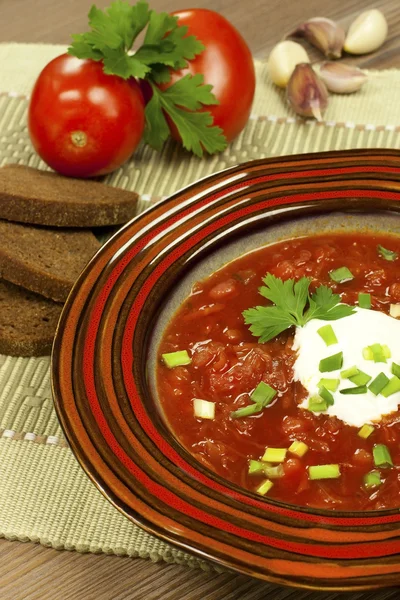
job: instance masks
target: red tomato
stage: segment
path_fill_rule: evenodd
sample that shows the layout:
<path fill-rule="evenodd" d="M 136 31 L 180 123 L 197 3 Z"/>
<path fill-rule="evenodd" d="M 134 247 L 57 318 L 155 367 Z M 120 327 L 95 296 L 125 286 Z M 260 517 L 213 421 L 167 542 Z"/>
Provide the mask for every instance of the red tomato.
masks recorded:
<path fill-rule="evenodd" d="M 89 60 L 82 60 L 65 54 L 56 58 L 45 67 L 39 76 L 34 87 L 29 108 L 28 119 L 29 132 L 33 145 L 40 156 L 50 167 L 67 176 L 88 177 L 109 173 L 125 162 L 131 155 L 139 143 L 144 129 L 144 100 L 139 86 L 135 80 L 125 80 L 113 75 L 106 75 L 103 71 L 102 63 Z"/>
<path fill-rule="evenodd" d="M 218 13 L 205 9 L 190 9 L 171 13 L 179 17 L 179 24 L 188 26 L 188 34 L 194 35 L 204 43 L 205 49 L 202 53 L 189 63 L 187 68 L 172 74 L 171 85 L 183 76 L 189 73 L 193 75 L 199 73 L 204 74 L 204 83 L 213 85 L 213 93 L 221 104 L 215 106 L 205 107 L 204 110 L 211 112 L 214 118 L 214 124 L 222 128 L 228 141 L 233 140 L 245 126 L 249 118 L 255 91 L 255 75 L 253 59 L 249 48 L 240 34 L 227 19 Z M 175 139 L 180 139 L 173 127 L 171 133 Z"/>

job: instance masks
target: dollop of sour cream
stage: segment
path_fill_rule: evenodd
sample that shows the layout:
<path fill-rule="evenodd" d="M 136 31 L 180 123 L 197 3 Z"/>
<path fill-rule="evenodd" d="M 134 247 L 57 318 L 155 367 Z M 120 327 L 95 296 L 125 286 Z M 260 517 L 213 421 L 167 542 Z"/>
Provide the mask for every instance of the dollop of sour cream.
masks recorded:
<path fill-rule="evenodd" d="M 386 398 L 380 394 L 375 396 L 369 389 L 366 394 L 341 394 L 339 390 L 354 386 L 348 379 L 342 379 L 339 372 L 354 366 L 371 376 L 370 384 L 381 371 L 390 379 L 393 375 L 391 371 L 392 361 L 400 365 L 400 321 L 381 312 L 357 307 L 354 314 L 335 321 L 310 320 L 304 327 L 296 327 L 293 349 L 298 353 L 294 368 L 294 379 L 301 382 L 308 392 L 308 397 L 301 403 L 301 407 L 307 409 L 309 398 L 318 394 L 318 384 L 321 378 L 341 379 L 337 391 L 331 392 L 334 398 L 334 404 L 328 408 L 325 414 L 334 415 L 348 425 L 359 427 L 367 423 L 377 422 L 385 415 L 397 411 L 400 401 L 400 391 Z M 376 343 L 387 345 L 392 355 L 385 363 L 363 359 L 363 348 Z M 335 354 L 343 351 L 343 364 L 340 370 L 322 373 L 318 370 L 321 359 Z M 329 323 L 332 327 L 339 343 L 327 346 L 317 331 L 321 327 Z"/>

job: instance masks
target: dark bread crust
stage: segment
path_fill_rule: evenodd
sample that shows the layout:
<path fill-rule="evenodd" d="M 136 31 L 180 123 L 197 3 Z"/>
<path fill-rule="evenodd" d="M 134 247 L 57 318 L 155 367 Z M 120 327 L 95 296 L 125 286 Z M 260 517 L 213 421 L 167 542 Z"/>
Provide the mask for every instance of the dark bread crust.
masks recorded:
<path fill-rule="evenodd" d="M 61 305 L 5 281 L 0 281 L 0 354 L 15 356 L 42 356 L 50 354 L 57 325 L 62 309 Z"/>
<path fill-rule="evenodd" d="M 134 192 L 112 187 L 103 183 L 90 180 L 67 178 L 55 173 L 36 169 L 24 165 L 10 164 L 0 168 L 0 218 L 12 221 L 41 225 L 60 227 L 84 227 L 111 226 L 125 223 L 135 216 L 138 195 Z"/>
<path fill-rule="evenodd" d="M 0 277 L 8 281 L 56 301 L 65 301 L 73 285 L 84 267 L 100 247 L 100 243 L 91 231 L 79 230 L 62 230 L 18 224 L 0 220 Z"/>

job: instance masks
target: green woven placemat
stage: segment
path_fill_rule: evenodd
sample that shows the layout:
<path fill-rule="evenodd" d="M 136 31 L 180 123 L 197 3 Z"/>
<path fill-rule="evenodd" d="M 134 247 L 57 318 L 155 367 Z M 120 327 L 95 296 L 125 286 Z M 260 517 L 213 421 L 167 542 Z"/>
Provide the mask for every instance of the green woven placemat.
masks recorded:
<path fill-rule="evenodd" d="M 77 464 L 64 438 L 52 405 L 49 375 L 49 358 L 29 359 L 0 356 L 0 537 L 38 542 L 52 547 L 144 557 L 209 568 L 209 564 L 175 549 L 134 526 L 104 499 Z M 289 110 L 284 100 L 284 94 L 268 81 L 265 65 L 258 61 L 256 65 L 258 86 L 252 116 L 244 132 L 223 154 L 201 160 L 186 154 L 176 145 L 168 144 L 160 155 L 145 146 L 140 147 L 132 159 L 117 172 L 108 177 L 108 183 L 137 191 L 141 195 L 139 210 L 182 187 L 210 173 L 247 160 L 270 156 L 337 149 L 378 147 L 400 148 L 400 70 L 370 71 L 368 83 L 361 92 L 352 96 L 332 97 L 323 123 L 302 120 Z M 19 162 L 42 168 L 47 168 L 33 151 L 26 129 L 27 96 L 38 73 L 49 60 L 64 51 L 64 46 L 0 44 L 0 164 Z"/>

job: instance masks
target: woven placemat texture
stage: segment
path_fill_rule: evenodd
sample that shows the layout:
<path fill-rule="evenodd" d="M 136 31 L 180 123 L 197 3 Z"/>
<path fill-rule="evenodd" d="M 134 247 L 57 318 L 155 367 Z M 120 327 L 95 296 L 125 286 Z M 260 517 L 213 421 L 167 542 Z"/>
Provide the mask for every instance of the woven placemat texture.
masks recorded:
<path fill-rule="evenodd" d="M 88 552 L 101 552 L 144 557 L 206 568 L 210 565 L 173 548 L 136 527 L 109 504 L 88 479 L 76 462 L 64 438 L 52 404 L 49 370 L 49 358 L 28 359 L 0 356 L 0 537 L 39 542 L 48 546 Z M 273 86 L 268 80 L 265 64 L 259 61 L 256 65 L 258 86 L 252 116 L 244 132 L 223 154 L 200 160 L 185 153 L 176 145 L 168 143 L 160 154 L 142 145 L 129 162 L 107 178 L 109 184 L 137 191 L 141 195 L 139 211 L 180 188 L 208 174 L 251 159 L 295 153 L 354 148 L 400 148 L 400 70 L 370 71 L 368 83 L 361 92 L 352 96 L 332 97 L 324 122 L 303 121 L 290 111 L 284 100 L 284 93 Z M 26 118 L 29 92 L 38 73 L 48 61 L 65 50 L 64 46 L 0 44 L 0 164 L 18 162 L 41 168 L 47 168 L 34 152 L 27 133 Z"/>

